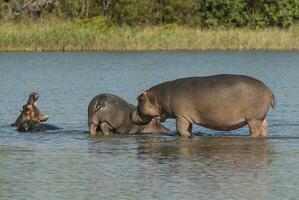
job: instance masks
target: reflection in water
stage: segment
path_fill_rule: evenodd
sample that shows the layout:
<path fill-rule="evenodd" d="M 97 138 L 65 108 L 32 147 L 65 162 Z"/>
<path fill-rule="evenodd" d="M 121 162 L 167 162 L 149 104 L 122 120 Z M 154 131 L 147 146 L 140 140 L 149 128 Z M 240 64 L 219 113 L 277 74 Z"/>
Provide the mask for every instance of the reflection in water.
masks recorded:
<path fill-rule="evenodd" d="M 298 199 L 299 173 L 299 132 L 298 125 L 299 113 L 298 52 L 101 52 L 29 53 L 0 53 L 0 92 L 0 199 L 124 199 L 269 199 L 273 200 L 288 199 Z M 222 73 L 246 74 L 263 81 L 272 89 L 277 99 L 277 107 L 270 111 L 268 116 L 270 139 L 254 139 L 247 137 L 249 133 L 247 126 L 227 133 L 218 132 L 195 125 L 193 140 L 180 140 L 175 134 L 159 135 L 148 134 L 92 138 L 88 135 L 87 114 L 87 106 L 92 97 L 100 93 L 113 93 L 120 96 L 130 103 L 137 104 L 136 96 L 144 89 L 165 81 L 188 76 L 203 76 Z M 49 123 L 62 128 L 61 130 L 39 134 L 23 134 L 15 132 L 15 127 L 9 127 L 19 114 L 18 110 L 31 91 L 37 91 L 43 96 L 38 105 L 50 116 Z M 168 120 L 164 123 L 172 132 L 176 129 L 175 120 Z"/>
<path fill-rule="evenodd" d="M 189 141 L 180 139 L 175 141 L 168 142 L 160 144 L 155 142 L 156 138 L 150 138 L 153 140 L 147 141 L 139 141 L 138 153 L 139 157 L 143 158 L 150 157 L 152 161 L 150 167 L 144 172 L 147 176 L 140 175 L 140 178 L 147 182 L 154 177 L 156 172 L 163 166 L 162 177 L 167 176 L 165 173 L 169 173 L 177 178 L 176 183 L 180 185 L 188 184 L 192 188 L 198 188 L 199 191 L 205 189 L 207 193 L 210 193 L 211 199 L 216 192 L 215 189 L 227 190 L 227 195 L 232 195 L 239 198 L 246 198 L 258 196 L 259 192 L 256 194 L 252 192 L 248 193 L 246 191 L 247 183 L 253 183 L 258 180 L 259 184 L 265 186 L 269 184 L 269 179 L 265 169 L 271 160 L 268 156 L 270 149 L 267 140 L 255 140 L 244 138 L 211 138 L 195 138 Z M 188 193 L 189 188 L 182 189 Z M 206 194 L 197 197 L 207 197 Z M 232 186 L 239 187 L 233 190 Z M 258 176 L 256 180 L 252 176 Z"/>
<path fill-rule="evenodd" d="M 106 157 L 108 154 L 120 161 L 123 154 L 127 155 L 125 159 L 120 166 L 116 163 L 123 173 L 117 173 L 120 177 L 125 176 L 134 177 L 134 183 L 131 187 L 147 190 L 152 192 L 150 197 L 157 198 L 169 197 L 200 198 L 215 198 L 228 197 L 232 196 L 236 198 L 257 198 L 262 194 L 258 191 L 247 190 L 254 184 L 258 184 L 258 188 L 266 190 L 270 182 L 267 168 L 271 162 L 271 155 L 273 153 L 267 139 L 259 139 L 231 137 L 216 138 L 210 137 L 194 138 L 190 140 L 180 139 L 174 137 L 144 134 L 146 135 L 134 136 L 129 138 L 115 137 L 98 138 L 90 142 L 89 152 L 95 156 Z M 133 156 L 132 164 L 125 164 L 130 161 Z M 222 194 L 222 190 L 227 190 L 226 194 Z M 166 195 L 163 191 L 168 191 Z M 198 192 L 204 190 L 205 193 Z"/>

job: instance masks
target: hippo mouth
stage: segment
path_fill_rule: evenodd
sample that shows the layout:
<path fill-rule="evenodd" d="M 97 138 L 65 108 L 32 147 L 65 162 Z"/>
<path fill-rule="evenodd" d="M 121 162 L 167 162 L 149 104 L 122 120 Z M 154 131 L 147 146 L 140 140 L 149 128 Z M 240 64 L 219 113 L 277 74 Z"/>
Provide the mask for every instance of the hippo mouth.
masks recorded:
<path fill-rule="evenodd" d="M 139 125 L 145 125 L 149 123 L 151 123 L 149 122 L 153 119 L 152 118 L 151 116 L 140 115 L 137 109 L 136 109 L 130 114 L 130 118 L 133 123 Z"/>
<path fill-rule="evenodd" d="M 91 123 L 89 123 L 89 129 L 90 133 L 92 136 L 96 136 L 100 130 L 99 131 L 99 126 L 95 124 Z"/>
<path fill-rule="evenodd" d="M 39 99 L 40 95 L 38 93 L 34 92 L 32 92 L 31 94 L 30 92 L 29 98 L 27 102 L 27 105 L 35 105 L 37 100 Z"/>

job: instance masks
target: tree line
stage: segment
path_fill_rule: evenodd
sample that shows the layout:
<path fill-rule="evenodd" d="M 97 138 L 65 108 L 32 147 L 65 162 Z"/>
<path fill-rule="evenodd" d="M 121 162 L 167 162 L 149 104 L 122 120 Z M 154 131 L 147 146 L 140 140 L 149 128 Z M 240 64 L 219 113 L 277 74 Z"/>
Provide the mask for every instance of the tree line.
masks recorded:
<path fill-rule="evenodd" d="M 0 16 L 1 20 L 9 20 L 16 21 L 26 19 L 35 20 L 49 16 L 55 16 L 66 19 L 73 20 L 79 19 L 90 20 L 100 19 L 116 25 L 139 26 L 151 26 L 169 24 L 174 24 L 188 26 L 194 26 L 206 28 L 221 27 L 249 27 L 258 28 L 275 26 L 284 28 L 294 24 L 299 18 L 299 0 L 0 0 Z"/>

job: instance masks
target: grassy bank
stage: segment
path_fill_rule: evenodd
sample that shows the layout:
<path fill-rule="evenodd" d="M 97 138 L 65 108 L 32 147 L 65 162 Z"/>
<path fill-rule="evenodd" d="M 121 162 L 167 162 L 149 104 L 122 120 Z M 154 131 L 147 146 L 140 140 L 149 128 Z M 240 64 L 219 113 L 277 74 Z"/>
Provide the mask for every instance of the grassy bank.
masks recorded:
<path fill-rule="evenodd" d="M 74 22 L 50 21 L 52 22 L 41 22 L 32 24 L 20 23 L 0 23 L 0 51 L 75 51 L 90 50 L 94 51 L 109 50 L 299 50 L 299 25 L 295 25 L 287 29 L 271 28 L 258 30 L 246 29 L 227 29 L 205 30 L 197 28 L 183 27 L 171 25 L 155 27 L 141 27 L 137 28 L 94 25 L 85 24 Z"/>

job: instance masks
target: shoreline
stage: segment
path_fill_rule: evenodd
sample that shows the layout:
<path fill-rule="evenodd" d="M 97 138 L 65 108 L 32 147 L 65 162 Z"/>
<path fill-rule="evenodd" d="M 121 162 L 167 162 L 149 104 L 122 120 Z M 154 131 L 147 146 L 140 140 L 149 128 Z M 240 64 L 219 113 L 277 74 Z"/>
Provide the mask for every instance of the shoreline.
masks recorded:
<path fill-rule="evenodd" d="M 257 30 L 246 28 L 222 29 L 205 29 L 171 25 L 147 27 L 99 27 L 87 24 L 81 25 L 74 22 L 50 22 L 48 23 L 41 23 L 29 24 L 19 23 L 15 24 L 11 23 L 0 23 L 0 52 L 63 52 L 68 51 L 72 52 L 81 51 L 110 52 L 121 51 L 217 51 L 299 51 L 299 25 L 294 25 L 287 29 L 274 28 L 258 29 Z"/>
<path fill-rule="evenodd" d="M 141 52 L 139 53 L 146 52 L 299 52 L 299 48 L 295 48 L 297 49 L 140 49 L 127 49 L 129 50 L 123 49 L 110 49 L 92 50 L 88 49 L 88 50 L 73 49 L 69 50 L 69 49 L 62 50 L 44 49 L 40 50 L 32 49 L 4 49 L 6 50 L 0 49 L 0 53 L 54 53 L 59 52 L 63 53 L 72 52 L 96 52 L 103 53 L 108 52 L 106 53 L 112 52 L 110 53 L 123 52 Z"/>

